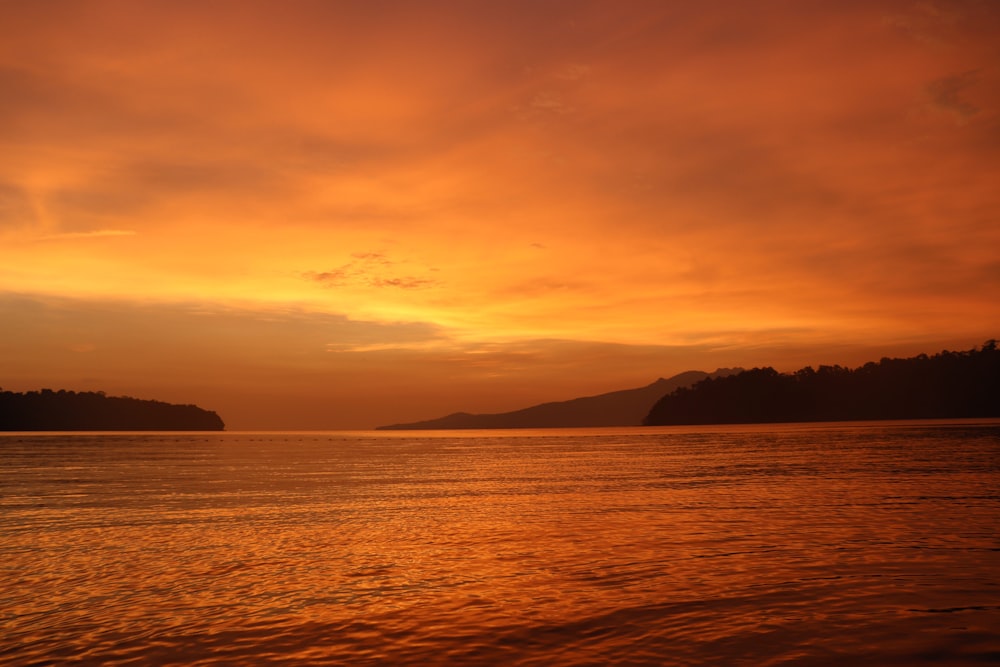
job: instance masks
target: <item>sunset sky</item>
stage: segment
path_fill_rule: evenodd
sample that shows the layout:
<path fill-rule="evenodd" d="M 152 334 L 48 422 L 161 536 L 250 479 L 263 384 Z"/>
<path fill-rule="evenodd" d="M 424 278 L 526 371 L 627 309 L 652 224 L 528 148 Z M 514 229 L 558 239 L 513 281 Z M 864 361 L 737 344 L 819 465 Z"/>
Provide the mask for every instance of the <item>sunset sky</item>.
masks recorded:
<path fill-rule="evenodd" d="M 191 403 L 218 411 L 230 429 L 363 428 L 463 411 L 492 412 L 637 386 L 690 369 L 768 365 L 784 370 L 974 347 L 1000 332 L 1000 2 L 982 1 L 494 1 L 0 0 L 0 386 L 7 390 L 72 389 Z"/>

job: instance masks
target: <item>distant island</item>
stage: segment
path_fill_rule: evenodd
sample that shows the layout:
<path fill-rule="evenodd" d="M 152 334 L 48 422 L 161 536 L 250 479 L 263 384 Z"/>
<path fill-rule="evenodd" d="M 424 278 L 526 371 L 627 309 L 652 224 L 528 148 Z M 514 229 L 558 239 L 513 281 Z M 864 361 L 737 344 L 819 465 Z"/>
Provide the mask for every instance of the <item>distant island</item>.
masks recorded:
<path fill-rule="evenodd" d="M 191 405 L 178 405 L 152 400 L 145 400 L 129 397 L 108 397 L 102 392 L 79 392 L 60 390 L 43 389 L 24 393 L 0 391 L 0 431 L 143 431 L 148 430 L 171 431 L 213 431 L 224 430 L 224 423 L 216 413 Z"/>
<path fill-rule="evenodd" d="M 687 386 L 708 378 L 731 374 L 743 369 L 718 369 L 712 374 L 699 371 L 688 371 L 667 379 L 661 378 L 644 387 L 618 391 L 564 401 L 546 403 L 511 412 L 492 414 L 474 414 L 459 412 L 444 417 L 418 422 L 380 426 L 376 430 L 482 429 L 541 428 L 621 426 L 639 426 L 653 404 L 661 397 L 677 388 Z"/>
<path fill-rule="evenodd" d="M 995 340 L 989 340 L 981 348 L 958 352 L 943 351 L 932 356 L 924 354 L 904 359 L 883 358 L 854 369 L 833 366 L 807 367 L 790 374 L 780 373 L 769 367 L 752 369 L 723 377 L 707 378 L 689 387 L 677 388 L 656 402 L 643 422 L 647 425 L 662 425 L 828 421 L 1000 417 L 1000 354 Z"/>

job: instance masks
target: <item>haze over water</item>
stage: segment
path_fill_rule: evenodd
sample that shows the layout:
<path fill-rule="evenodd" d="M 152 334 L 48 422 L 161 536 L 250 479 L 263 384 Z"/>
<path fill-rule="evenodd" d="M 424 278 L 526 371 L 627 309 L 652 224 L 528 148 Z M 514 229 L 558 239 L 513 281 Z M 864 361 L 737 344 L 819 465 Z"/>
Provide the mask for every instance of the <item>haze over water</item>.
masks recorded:
<path fill-rule="evenodd" d="M 1000 660 L 1000 427 L 996 421 L 773 425 L 717 427 L 395 433 L 9 434 L 0 437 L 0 662 L 7 664 L 352 664 L 657 665 L 742 664 L 980 664 Z"/>

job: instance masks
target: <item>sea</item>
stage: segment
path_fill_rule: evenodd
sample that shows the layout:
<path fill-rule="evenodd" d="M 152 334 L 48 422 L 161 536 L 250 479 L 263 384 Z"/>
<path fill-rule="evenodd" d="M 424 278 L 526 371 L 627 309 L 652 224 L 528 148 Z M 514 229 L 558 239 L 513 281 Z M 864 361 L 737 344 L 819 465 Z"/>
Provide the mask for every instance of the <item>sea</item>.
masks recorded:
<path fill-rule="evenodd" d="M 1000 422 L 967 420 L 642 428 L 408 432 L 8 433 L 0 437 L 0 665 L 1000 665 Z"/>

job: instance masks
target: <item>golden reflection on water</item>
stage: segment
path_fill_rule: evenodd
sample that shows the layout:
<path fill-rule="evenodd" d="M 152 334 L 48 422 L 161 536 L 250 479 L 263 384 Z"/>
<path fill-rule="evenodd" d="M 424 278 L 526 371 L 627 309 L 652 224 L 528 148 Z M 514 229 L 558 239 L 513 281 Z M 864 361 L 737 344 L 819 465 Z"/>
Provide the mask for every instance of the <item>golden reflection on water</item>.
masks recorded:
<path fill-rule="evenodd" d="M 0 437 L 5 466 L 0 476 L 3 579 L 0 661 L 187 664 L 734 664 L 974 664 L 1000 657 L 1000 490 L 1000 429 L 995 425 L 924 426 L 899 424 L 709 429 L 590 430 L 418 435 L 262 434 Z"/>

